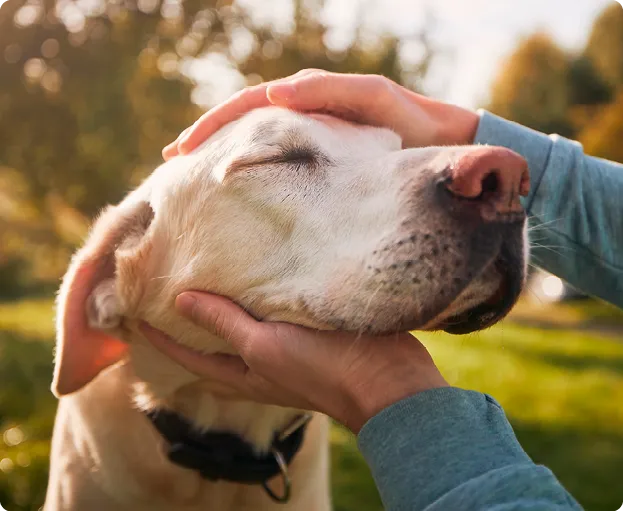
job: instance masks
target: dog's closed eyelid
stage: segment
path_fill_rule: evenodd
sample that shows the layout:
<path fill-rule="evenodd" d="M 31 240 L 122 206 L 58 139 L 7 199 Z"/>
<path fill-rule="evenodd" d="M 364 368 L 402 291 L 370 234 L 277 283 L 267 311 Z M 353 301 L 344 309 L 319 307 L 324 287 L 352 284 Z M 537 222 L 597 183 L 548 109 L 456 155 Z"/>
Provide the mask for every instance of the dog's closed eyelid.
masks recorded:
<path fill-rule="evenodd" d="M 229 163 L 226 174 L 247 170 L 256 167 L 267 165 L 289 164 L 316 165 L 320 162 L 330 163 L 329 158 L 323 153 L 313 147 L 301 146 L 279 146 L 277 150 L 268 155 L 245 155 L 235 158 Z"/>
<path fill-rule="evenodd" d="M 315 149 L 310 147 L 294 146 L 292 147 L 288 147 L 282 148 L 282 153 L 280 156 L 281 161 L 287 163 L 293 162 L 310 163 L 315 163 L 320 160 L 326 158 L 322 153 Z"/>

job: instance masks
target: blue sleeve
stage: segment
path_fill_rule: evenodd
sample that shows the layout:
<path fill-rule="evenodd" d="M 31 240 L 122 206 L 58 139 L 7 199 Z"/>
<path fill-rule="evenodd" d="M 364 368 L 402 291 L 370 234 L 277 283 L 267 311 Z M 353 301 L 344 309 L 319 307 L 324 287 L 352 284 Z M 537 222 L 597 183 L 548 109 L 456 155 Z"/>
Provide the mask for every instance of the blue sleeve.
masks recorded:
<path fill-rule="evenodd" d="M 475 143 L 507 147 L 522 155 L 528 162 L 531 180 L 531 192 L 523 201 L 530 218 L 532 249 L 535 263 L 581 290 L 623 307 L 623 165 L 585 155 L 581 144 L 555 135 L 548 136 L 481 110 Z"/>
<path fill-rule="evenodd" d="M 493 398 L 481 393 L 449 387 L 422 392 L 399 402 L 385 409 L 366 423 L 358 435 L 359 448 L 370 467 L 386 511 L 579 511 L 580 507 L 560 484 L 548 468 L 534 464 L 519 444 L 501 408 Z"/>

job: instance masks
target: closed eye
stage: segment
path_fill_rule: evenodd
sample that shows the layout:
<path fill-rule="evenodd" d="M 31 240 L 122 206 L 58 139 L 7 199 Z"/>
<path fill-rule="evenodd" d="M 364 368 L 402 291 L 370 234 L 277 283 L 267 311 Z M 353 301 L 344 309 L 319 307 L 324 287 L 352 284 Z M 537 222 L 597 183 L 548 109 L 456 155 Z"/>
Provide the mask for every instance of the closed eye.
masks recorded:
<path fill-rule="evenodd" d="M 316 168 L 322 165 L 329 165 L 333 162 L 329 157 L 319 150 L 311 146 L 295 145 L 279 146 L 273 155 L 262 158 L 245 156 L 238 158 L 231 162 L 225 174 L 230 174 L 246 170 L 250 170 L 258 166 L 275 164 L 296 165 L 297 167 Z"/>
<path fill-rule="evenodd" d="M 284 147 L 278 158 L 278 162 L 289 163 L 295 163 L 307 165 L 315 165 L 324 159 L 326 161 L 326 156 L 319 151 L 315 150 L 314 148 L 301 146 Z"/>

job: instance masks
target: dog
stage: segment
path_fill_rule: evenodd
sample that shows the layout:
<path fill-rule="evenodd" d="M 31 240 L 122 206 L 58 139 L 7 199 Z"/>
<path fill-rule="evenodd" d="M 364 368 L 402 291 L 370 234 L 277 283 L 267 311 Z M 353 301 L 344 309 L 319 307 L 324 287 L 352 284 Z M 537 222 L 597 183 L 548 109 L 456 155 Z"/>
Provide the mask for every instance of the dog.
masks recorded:
<path fill-rule="evenodd" d="M 201 380 L 153 348 L 141 335 L 137 325 L 144 320 L 183 344 L 203 353 L 233 353 L 226 341 L 215 337 L 175 313 L 174 298 L 185 289 L 204 290 L 227 296 L 261 320 L 288 322 L 312 328 L 384 334 L 408 330 L 443 330 L 459 334 L 482 329 L 502 319 L 518 298 L 526 277 L 526 217 L 518 198 L 530 188 L 526 160 L 506 148 L 483 146 L 432 147 L 403 149 L 400 137 L 388 129 L 358 125 L 321 114 L 303 114 L 276 107 L 256 109 L 221 129 L 195 151 L 163 164 L 117 206 L 107 208 L 95 223 L 86 244 L 74 255 L 58 294 L 56 359 L 52 390 L 60 399 L 54 430 L 45 511 L 157 510 L 330 510 L 329 487 L 328 421 L 323 415 L 251 402 L 230 401 L 214 396 L 215 382 Z"/>

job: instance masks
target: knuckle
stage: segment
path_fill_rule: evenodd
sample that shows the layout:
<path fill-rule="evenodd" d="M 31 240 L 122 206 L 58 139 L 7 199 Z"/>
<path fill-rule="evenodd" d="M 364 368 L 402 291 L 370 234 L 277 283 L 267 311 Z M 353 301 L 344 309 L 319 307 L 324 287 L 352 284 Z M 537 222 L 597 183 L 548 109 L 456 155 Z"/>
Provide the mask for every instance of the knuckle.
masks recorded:
<path fill-rule="evenodd" d="M 324 84 L 332 77 L 331 73 L 324 70 L 318 69 L 312 69 L 308 71 L 310 72 L 301 76 L 301 80 L 323 84 Z"/>
<path fill-rule="evenodd" d="M 213 331 L 218 335 L 222 337 L 226 337 L 229 333 L 228 328 L 228 323 L 227 318 L 225 313 L 219 312 L 215 312 L 213 316 L 208 318 L 208 325 L 212 327 Z"/>
<path fill-rule="evenodd" d="M 306 68 L 297 72 L 295 76 L 298 75 L 306 75 L 318 73 L 322 73 L 324 70 L 317 68 Z"/>
<path fill-rule="evenodd" d="M 252 91 L 255 86 L 247 86 L 240 90 L 239 90 L 232 95 L 229 100 L 231 102 L 238 100 L 241 98 L 245 97 L 247 95 L 252 92 Z"/>
<path fill-rule="evenodd" d="M 235 344 L 235 348 L 246 363 L 252 365 L 258 361 L 258 351 L 257 347 L 261 344 L 260 335 L 252 329 L 245 332 Z"/>
<path fill-rule="evenodd" d="M 256 360 L 256 354 L 253 348 L 254 344 L 251 339 L 248 338 L 243 341 L 237 344 L 235 348 L 238 352 L 242 359 L 248 364 L 253 364 Z"/>
<path fill-rule="evenodd" d="M 314 74 L 314 75 L 319 81 L 326 82 L 330 80 L 330 79 L 334 77 L 334 75 L 324 70 L 317 70 Z"/>
<path fill-rule="evenodd" d="M 281 346 L 281 343 L 288 342 L 298 335 L 297 332 L 293 326 L 285 323 L 279 323 L 275 325 L 273 336 L 277 342 L 277 346 Z"/>
<path fill-rule="evenodd" d="M 272 387 L 271 383 L 265 378 L 254 372 L 247 372 L 247 385 L 251 388 L 256 392 L 260 394 L 264 394 L 269 393 Z"/>
<path fill-rule="evenodd" d="M 266 85 L 262 83 L 260 84 L 248 85 L 239 91 L 240 96 L 241 95 L 246 95 L 252 93 L 257 90 L 264 87 Z"/>
<path fill-rule="evenodd" d="M 244 99 L 255 92 L 258 88 L 263 85 L 250 85 L 243 88 L 239 90 L 232 95 L 227 102 L 230 103 L 239 101 Z"/>
<path fill-rule="evenodd" d="M 372 81 L 374 86 L 377 90 L 379 94 L 386 95 L 391 94 L 393 86 L 392 88 L 393 83 L 383 75 L 376 74 L 371 76 Z"/>
<path fill-rule="evenodd" d="M 396 90 L 392 81 L 381 75 L 375 75 L 373 79 L 375 88 L 374 101 L 377 106 L 390 106 L 395 99 L 396 95 Z"/>

